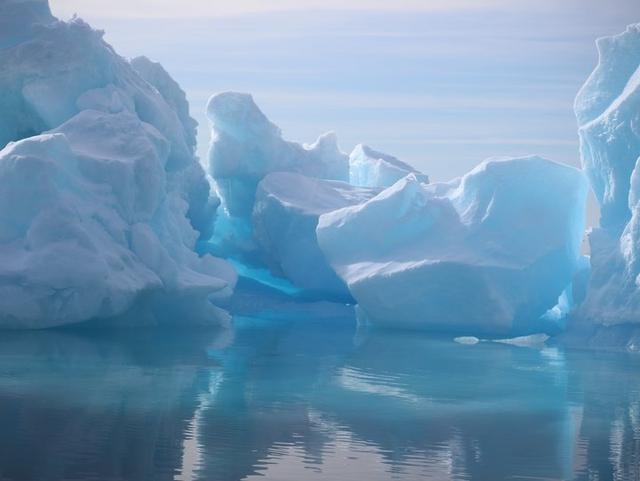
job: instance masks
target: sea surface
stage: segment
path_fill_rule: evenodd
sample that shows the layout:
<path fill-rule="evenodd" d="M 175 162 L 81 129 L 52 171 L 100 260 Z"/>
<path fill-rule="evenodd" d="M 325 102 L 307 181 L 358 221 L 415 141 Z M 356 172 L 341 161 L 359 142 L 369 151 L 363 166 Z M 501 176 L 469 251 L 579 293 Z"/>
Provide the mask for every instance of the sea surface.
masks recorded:
<path fill-rule="evenodd" d="M 239 317 L 231 329 L 215 329 L 5 332 L 0 337 L 0 481 L 59 480 L 193 480 L 364 481 L 387 480 L 640 480 L 640 355 L 567 349 L 552 345 L 518 346 L 493 342 L 463 344 L 414 332 L 378 331 L 361 328 L 349 316 L 308 319 L 300 314 L 283 319 L 271 317 Z"/>

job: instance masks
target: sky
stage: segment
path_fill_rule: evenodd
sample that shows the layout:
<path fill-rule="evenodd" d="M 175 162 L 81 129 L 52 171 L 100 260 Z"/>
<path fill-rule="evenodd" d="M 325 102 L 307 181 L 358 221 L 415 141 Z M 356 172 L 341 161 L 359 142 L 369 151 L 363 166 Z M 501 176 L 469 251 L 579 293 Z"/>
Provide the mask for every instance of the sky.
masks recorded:
<path fill-rule="evenodd" d="M 188 94 L 192 115 L 199 123 L 199 154 L 205 159 L 210 130 L 203 112 L 210 94 L 231 89 L 252 93 L 259 106 L 282 130 L 286 139 L 310 143 L 321 133 L 331 130 L 337 132 L 341 148 L 348 153 L 360 141 L 411 163 L 438 181 L 460 176 L 487 157 L 535 154 L 579 166 L 579 150 L 573 107 L 575 94 L 596 64 L 595 38 L 620 32 L 628 24 L 640 21 L 640 0 L 393 0 L 236 0 L 223 2 L 216 0 L 50 0 L 53 13 L 65 20 L 75 13 L 106 33 L 105 39 L 124 57 L 144 55 L 161 62 Z M 590 224 L 598 215 L 591 206 Z"/>

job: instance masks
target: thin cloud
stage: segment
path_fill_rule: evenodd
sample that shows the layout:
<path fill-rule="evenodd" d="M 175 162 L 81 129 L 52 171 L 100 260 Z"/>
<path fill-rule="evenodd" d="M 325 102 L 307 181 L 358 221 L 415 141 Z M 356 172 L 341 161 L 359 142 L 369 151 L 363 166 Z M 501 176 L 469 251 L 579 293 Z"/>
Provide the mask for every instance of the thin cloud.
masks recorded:
<path fill-rule="evenodd" d="M 343 10 L 408 11 L 440 11 L 483 10 L 497 8 L 513 10 L 524 7 L 545 10 L 545 3 L 531 0 L 462 0 L 399 0 L 392 2 L 385 0 L 352 0 L 348 2 L 341 0 L 272 0 L 268 2 L 261 0 L 237 0 L 232 2 L 203 0 L 183 0 L 179 2 L 172 0 L 112 0 L 108 2 L 101 0 L 51 0 L 52 8 L 55 14 L 63 18 L 69 17 L 75 13 L 88 17 L 119 18 L 190 18 L 217 17 L 250 13 L 282 11 L 329 10 Z M 574 4 L 576 0 L 565 0 Z M 547 7 L 553 5 L 551 1 Z"/>
<path fill-rule="evenodd" d="M 321 104 L 324 108 L 361 109 L 413 110 L 443 109 L 458 110 L 489 110 L 557 111 L 566 109 L 566 105 L 559 99 L 537 98 L 496 96 L 490 97 L 483 97 L 455 94 L 442 95 L 408 94 L 400 94 L 389 92 L 374 94 L 365 94 L 357 92 L 340 92 L 334 91 L 316 92 L 272 92 L 262 91 L 255 97 L 285 106 L 297 106 L 307 104 Z M 208 98 L 213 93 L 209 90 L 191 90 L 190 94 L 192 98 L 200 100 Z"/>

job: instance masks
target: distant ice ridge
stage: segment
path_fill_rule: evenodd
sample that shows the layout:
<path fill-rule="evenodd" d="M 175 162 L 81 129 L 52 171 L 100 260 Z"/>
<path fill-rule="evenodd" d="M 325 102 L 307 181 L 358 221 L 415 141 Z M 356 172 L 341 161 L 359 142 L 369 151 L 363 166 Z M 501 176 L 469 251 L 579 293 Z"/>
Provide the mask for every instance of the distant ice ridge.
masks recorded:
<path fill-rule="evenodd" d="M 640 24 L 634 24 L 617 36 L 601 38 L 597 41 L 599 63 L 578 94 L 574 105 L 579 127 L 582 163 L 601 207 L 600 227 L 593 230 L 590 235 L 592 273 L 585 300 L 575 316 L 579 329 L 586 331 L 595 326 L 638 326 L 640 320 Z"/>
<path fill-rule="evenodd" d="M 373 325 L 440 330 L 465 334 L 519 335 L 538 332 L 545 327 L 540 317 L 555 305 L 582 262 L 579 250 L 584 224 L 584 210 L 587 188 L 586 180 L 579 170 L 536 157 L 485 161 L 462 178 L 448 183 L 424 184 L 412 173 L 364 203 L 320 215 L 317 231 L 318 243 L 330 264 L 347 285 L 358 304 L 364 319 Z"/>
<path fill-rule="evenodd" d="M 230 317 L 222 308 L 236 283 L 236 274 L 229 264 L 210 256 L 198 257 L 193 250 L 199 234 L 208 236 L 217 199 L 210 196 L 205 174 L 194 154 L 195 122 L 190 118 L 184 93 L 160 66 L 140 57 L 130 63 L 116 54 L 99 33 L 78 18 L 64 23 L 51 16 L 47 2 L 10 0 L 0 3 L 0 27 L 8 22 L 13 28 L 0 30 L 0 149 L 0 243 L 0 327 L 35 328 L 71 324 L 90 320 L 104 324 L 225 323 Z"/>
<path fill-rule="evenodd" d="M 320 179 L 348 181 L 349 177 L 348 156 L 339 150 L 335 134 L 330 132 L 321 136 L 310 146 L 284 140 L 279 128 L 267 119 L 249 94 L 233 92 L 224 92 L 212 96 L 208 103 L 207 114 L 212 126 L 212 138 L 209 154 L 209 171 L 215 182 L 223 203 L 224 214 L 227 218 L 218 232 L 219 237 L 226 236 L 231 249 L 250 251 L 255 249 L 252 238 L 251 220 L 258 183 L 268 174 L 274 172 L 293 172 Z"/>

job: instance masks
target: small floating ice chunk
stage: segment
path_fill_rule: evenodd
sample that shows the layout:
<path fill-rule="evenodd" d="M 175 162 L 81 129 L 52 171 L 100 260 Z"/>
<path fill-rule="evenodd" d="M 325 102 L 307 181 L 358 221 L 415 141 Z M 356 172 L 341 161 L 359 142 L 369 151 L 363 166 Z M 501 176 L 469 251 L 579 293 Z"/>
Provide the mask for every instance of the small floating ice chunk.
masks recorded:
<path fill-rule="evenodd" d="M 459 336 L 461 337 L 456 337 L 454 338 L 454 342 L 461 344 L 468 345 L 474 345 L 480 342 L 480 339 L 476 337 L 472 336 Z"/>
<path fill-rule="evenodd" d="M 549 338 L 549 336 L 545 334 L 540 333 L 530 335 L 504 339 L 495 339 L 491 341 L 493 342 L 523 347 L 531 347 L 540 346 L 544 345 Z"/>

